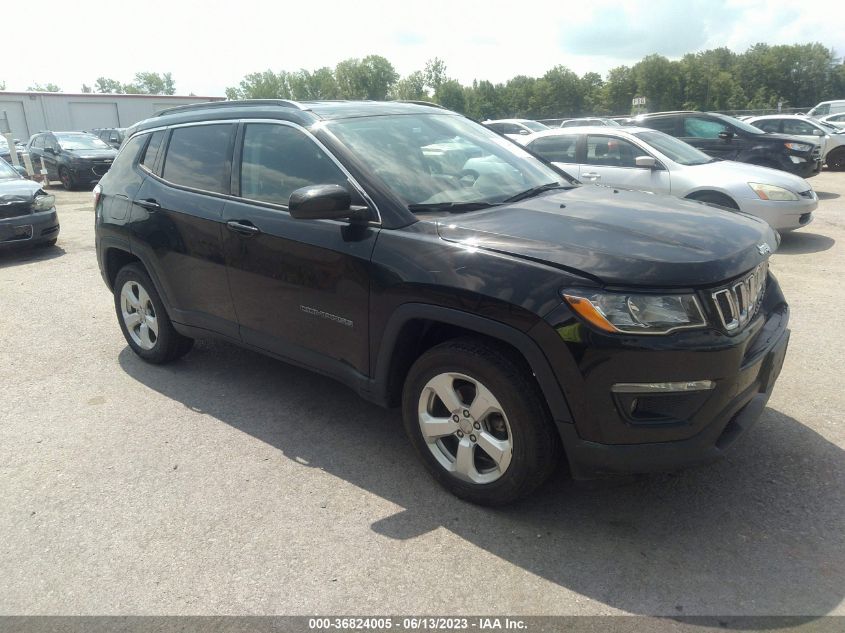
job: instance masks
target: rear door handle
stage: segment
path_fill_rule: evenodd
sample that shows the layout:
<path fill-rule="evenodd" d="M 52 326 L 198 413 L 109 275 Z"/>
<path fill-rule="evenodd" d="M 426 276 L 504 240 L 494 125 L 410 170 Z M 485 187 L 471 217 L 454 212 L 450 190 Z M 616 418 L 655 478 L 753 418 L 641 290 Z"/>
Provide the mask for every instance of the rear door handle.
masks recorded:
<path fill-rule="evenodd" d="M 140 200 L 136 200 L 135 203 L 140 206 L 146 209 L 151 210 L 157 210 L 161 209 L 161 205 L 157 201 L 153 199 L 142 199 Z"/>
<path fill-rule="evenodd" d="M 226 225 L 228 229 L 241 235 L 248 236 L 252 236 L 261 233 L 260 229 L 247 220 L 240 220 L 238 221 L 233 220 L 227 221 Z"/>

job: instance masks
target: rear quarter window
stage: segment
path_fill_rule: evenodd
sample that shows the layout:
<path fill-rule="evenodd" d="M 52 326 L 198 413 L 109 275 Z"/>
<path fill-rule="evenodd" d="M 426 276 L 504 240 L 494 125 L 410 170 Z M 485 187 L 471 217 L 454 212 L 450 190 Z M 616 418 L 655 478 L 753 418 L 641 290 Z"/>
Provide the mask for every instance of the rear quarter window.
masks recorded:
<path fill-rule="evenodd" d="M 165 162 L 162 176 L 166 180 L 175 184 L 216 193 L 227 193 L 229 189 L 229 177 L 231 161 L 231 144 L 234 124 L 213 124 L 207 125 L 183 127 L 173 129 L 165 158 Z"/>
<path fill-rule="evenodd" d="M 119 183 L 129 177 L 133 166 L 139 154 L 149 138 L 149 134 L 138 134 L 128 141 L 120 151 L 113 163 L 108 173 L 108 180 Z"/>

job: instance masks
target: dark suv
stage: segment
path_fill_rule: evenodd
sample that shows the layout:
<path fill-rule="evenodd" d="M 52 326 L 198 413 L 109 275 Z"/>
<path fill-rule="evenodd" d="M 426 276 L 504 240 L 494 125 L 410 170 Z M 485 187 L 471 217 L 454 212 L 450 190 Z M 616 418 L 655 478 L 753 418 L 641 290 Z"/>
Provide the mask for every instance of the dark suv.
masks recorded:
<path fill-rule="evenodd" d="M 164 363 L 187 353 L 195 337 L 219 337 L 334 377 L 376 404 L 400 407 L 410 439 L 431 473 L 453 493 L 478 503 L 506 503 L 530 492 L 549 476 L 563 452 L 573 475 L 582 479 L 605 473 L 666 470 L 719 458 L 760 416 L 780 370 L 788 343 L 788 307 L 767 264 L 778 238 L 764 221 L 697 203 L 640 193 L 583 186 L 508 140 L 461 116 L 439 108 L 407 103 L 254 101 L 207 104 L 171 109 L 132 128 L 115 164 L 95 190 L 96 248 L 103 279 L 112 291 L 119 324 L 130 347 L 147 362 Z"/>
<path fill-rule="evenodd" d="M 116 155 L 117 151 L 92 134 L 81 132 L 44 132 L 32 136 L 27 146 L 28 151 L 36 169 L 40 170 L 42 160 L 47 171 L 49 180 L 60 180 L 65 188 L 69 190 L 84 186 L 90 187 L 98 182 L 109 169 Z"/>
<path fill-rule="evenodd" d="M 809 178 L 819 173 L 822 168 L 821 154 L 819 145 L 800 138 L 787 135 L 767 133 L 747 123 L 726 115 L 691 111 L 687 112 L 670 112 L 641 115 L 632 120 L 629 124 L 655 129 L 679 138 L 715 158 L 737 161 L 784 170 L 804 178 Z"/>

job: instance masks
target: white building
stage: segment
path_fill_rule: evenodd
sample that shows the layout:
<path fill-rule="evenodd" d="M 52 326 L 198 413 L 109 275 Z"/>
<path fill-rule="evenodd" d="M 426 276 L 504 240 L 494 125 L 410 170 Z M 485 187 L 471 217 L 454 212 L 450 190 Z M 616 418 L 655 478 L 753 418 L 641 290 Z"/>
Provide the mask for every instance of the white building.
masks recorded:
<path fill-rule="evenodd" d="M 223 100 L 223 97 L 82 93 L 14 92 L 0 91 L 0 134 L 11 133 L 15 139 L 26 141 L 31 135 L 41 131 L 81 131 L 96 128 L 127 127 L 166 108 L 193 103 Z"/>

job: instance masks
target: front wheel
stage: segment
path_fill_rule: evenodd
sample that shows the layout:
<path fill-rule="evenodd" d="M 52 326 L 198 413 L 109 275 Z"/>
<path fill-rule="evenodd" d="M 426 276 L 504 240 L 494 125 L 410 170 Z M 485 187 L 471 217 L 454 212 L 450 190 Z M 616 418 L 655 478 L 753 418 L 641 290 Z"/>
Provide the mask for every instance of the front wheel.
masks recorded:
<path fill-rule="evenodd" d="M 59 169 L 59 177 L 61 181 L 63 186 L 66 190 L 70 191 L 74 189 L 76 185 L 76 183 L 70 171 L 67 168 L 63 167 Z"/>
<path fill-rule="evenodd" d="M 828 169 L 835 171 L 840 171 L 845 170 L 845 149 L 840 149 L 840 150 L 833 152 L 827 157 L 826 162 Z"/>
<path fill-rule="evenodd" d="M 539 389 L 525 366 L 507 350 L 481 340 L 457 339 L 434 347 L 419 358 L 410 369 L 403 391 L 403 417 L 406 430 L 416 450 L 435 479 L 458 497 L 483 505 L 503 505 L 528 495 L 548 478 L 558 463 L 560 443 Z"/>
<path fill-rule="evenodd" d="M 170 362 L 186 354 L 193 346 L 193 339 L 184 336 L 175 330 L 158 293 L 143 267 L 137 264 L 128 264 L 118 272 L 114 285 L 114 294 L 115 308 L 121 329 L 127 342 L 136 354 L 146 361 L 157 364 Z"/>

